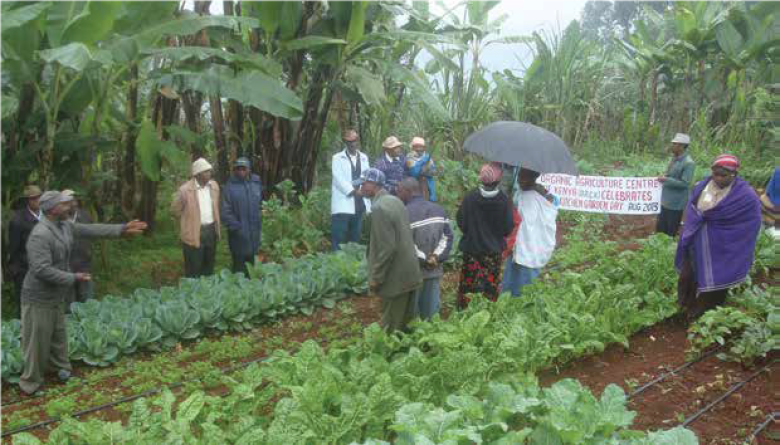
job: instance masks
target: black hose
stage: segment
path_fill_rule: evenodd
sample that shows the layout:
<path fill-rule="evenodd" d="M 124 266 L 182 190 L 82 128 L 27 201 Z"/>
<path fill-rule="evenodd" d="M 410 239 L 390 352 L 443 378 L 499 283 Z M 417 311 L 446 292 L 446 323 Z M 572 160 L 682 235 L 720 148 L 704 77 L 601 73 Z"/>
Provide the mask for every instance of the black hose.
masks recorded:
<path fill-rule="evenodd" d="M 671 371 L 662 374 L 633 391 L 628 397 L 629 399 L 643 392 L 659 382 L 664 380 L 670 376 L 674 375 L 678 372 L 689 367 L 698 362 L 713 355 L 722 349 L 722 345 L 713 349 L 705 354 L 701 355 Z"/>
<path fill-rule="evenodd" d="M 779 417 L 780 417 L 780 412 L 774 412 L 767 415 L 766 419 L 756 427 L 749 437 L 745 440 L 744 444 L 751 444 L 758 436 L 768 425 Z"/>
<path fill-rule="evenodd" d="M 762 368 L 744 380 L 732 386 L 729 390 L 685 420 L 681 425 L 682 427 L 686 427 L 692 423 L 713 407 L 740 389 L 746 384 L 754 379 L 764 372 L 768 370 L 770 366 L 775 363 L 773 361 Z"/>
<path fill-rule="evenodd" d="M 175 389 L 182 386 L 187 383 L 201 379 L 201 377 L 196 377 L 191 379 L 160 387 L 104 404 L 76 412 L 70 415 L 70 417 L 79 417 L 108 408 L 161 392 L 164 388 Z M 61 421 L 62 417 L 56 416 L 43 421 L 14 429 L 14 430 L 3 432 L 1 437 L 8 437 L 23 432 L 39 428 Z M 245 368 L 255 363 L 266 361 L 269 357 L 264 357 L 230 367 L 221 368 L 219 372 L 226 373 L 234 372 L 239 369 Z"/>

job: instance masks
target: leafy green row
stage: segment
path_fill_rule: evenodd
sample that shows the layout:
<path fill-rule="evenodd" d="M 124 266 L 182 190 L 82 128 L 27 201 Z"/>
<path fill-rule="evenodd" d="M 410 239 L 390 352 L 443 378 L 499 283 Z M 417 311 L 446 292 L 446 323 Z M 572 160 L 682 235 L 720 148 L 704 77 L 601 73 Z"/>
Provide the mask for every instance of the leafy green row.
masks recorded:
<path fill-rule="evenodd" d="M 598 400 L 590 391 L 575 380 L 563 380 L 543 390 L 532 377 L 522 376 L 511 383 L 489 383 L 483 393 L 478 396 L 463 393 L 448 395 L 444 407 L 418 402 L 404 404 L 395 413 L 388 426 L 394 444 L 409 445 L 483 443 L 501 445 L 528 443 L 539 444 L 577 444 L 618 443 L 626 445 L 694 445 L 699 442 L 691 431 L 681 428 L 647 433 L 628 429 L 636 414 L 626 408 L 627 399 L 623 390 L 615 385 L 609 385 Z M 273 433 L 264 429 L 262 419 L 251 414 L 258 408 L 253 394 L 263 383 L 255 365 L 242 375 L 242 383 L 231 382 L 233 393 L 227 398 L 210 397 L 198 390 L 177 406 L 175 396 L 167 389 L 154 403 L 141 399 L 135 402 L 127 427 L 121 423 L 92 420 L 85 422 L 67 419 L 49 435 L 48 444 L 66 444 L 76 440 L 82 443 L 216 443 L 261 444 L 276 443 Z M 31 434 L 23 433 L 14 442 L 32 445 L 42 443 Z M 335 443 L 323 438 L 302 439 L 295 443 Z M 365 441 L 364 445 L 386 445 L 391 442 L 371 438 Z M 355 404 L 350 409 L 359 409 L 361 405 Z"/>
<path fill-rule="evenodd" d="M 364 264 L 365 248 L 351 244 L 336 254 L 320 254 L 291 260 L 283 265 L 275 264 L 256 265 L 249 271 L 254 280 L 223 270 L 219 275 L 197 279 L 183 279 L 178 287 L 166 287 L 159 290 L 139 289 L 127 298 L 109 297 L 72 305 L 72 315 L 67 318 L 71 359 L 80 360 L 92 366 L 107 366 L 122 357 L 140 349 L 156 351 L 174 346 L 179 341 L 199 338 L 206 330 L 238 331 L 294 313 L 311 314 L 314 308 L 321 306 L 332 308 L 337 300 L 349 293 L 363 293 L 367 286 L 366 268 Z M 22 369 L 22 358 L 20 348 L 20 325 L 17 319 L 2 324 L 2 379 L 11 382 L 17 382 Z"/>
<path fill-rule="evenodd" d="M 676 308 L 674 299 L 663 295 L 675 284 L 672 264 L 673 240 L 660 236 L 644 241 L 641 251 L 607 255 L 581 273 L 559 272 L 527 289 L 522 299 L 503 297 L 495 304 L 477 298 L 466 311 L 452 315 L 449 319 L 417 324 L 413 334 L 401 337 L 386 334 L 376 324 L 366 328 L 362 340 L 345 348 L 331 348 L 326 352 L 313 341 L 305 342 L 296 354 L 278 350 L 262 367 L 251 367 L 242 374 L 223 377 L 231 393 L 225 400 L 196 393 L 183 402 L 174 415 L 174 396 L 168 393 L 155 402 L 162 412 L 154 414 L 147 402 L 138 402 L 127 428 L 105 422 L 67 422 L 52 434 L 53 443 L 64 442 L 68 437 L 93 438 L 96 443 L 108 437 L 151 443 L 162 437 L 194 443 L 359 443 L 374 440 L 399 441 L 408 432 L 417 443 L 456 443 L 460 433 L 474 441 L 479 433 L 484 442 L 521 439 L 534 443 L 635 443 L 696 443 L 691 433 L 681 430 L 648 434 L 626 431 L 630 421 L 622 392 L 613 387 L 597 401 L 577 384 L 563 382 L 550 390 L 540 391 L 527 382 L 526 374 L 604 348 L 609 342 L 626 342 L 627 336 L 672 314 Z M 490 401 L 496 390 L 509 396 L 501 402 Z M 507 430 L 488 412 L 499 411 Z M 484 414 L 476 411 L 480 403 Z"/>
<path fill-rule="evenodd" d="M 313 341 L 306 342 L 296 354 L 278 350 L 262 367 L 252 367 L 241 374 L 223 378 L 232 392 L 225 400 L 194 394 L 179 407 L 179 415 L 173 416 L 173 395 L 166 395 L 156 402 L 163 412 L 153 415 L 148 405 L 139 401 L 127 432 L 120 433 L 117 425 L 99 422 L 67 423 L 52 434 L 56 443 L 70 435 L 100 438 L 112 434 L 140 434 L 127 439 L 184 438 L 191 443 L 359 443 L 372 440 L 398 440 L 406 430 L 420 443 L 434 443 L 444 436 L 427 437 L 439 428 L 424 426 L 440 417 L 457 417 L 453 424 L 438 423 L 454 436 L 461 430 L 477 429 L 487 443 L 500 439 L 492 420 L 450 404 L 454 401 L 485 399 L 501 384 L 510 385 L 516 393 L 530 398 L 526 374 L 602 349 L 611 342 L 627 342 L 627 336 L 644 326 L 651 325 L 676 312 L 675 300 L 663 295 L 673 287 L 673 240 L 660 236 L 643 241 L 641 250 L 605 255 L 581 273 L 557 272 L 525 290 L 521 300 L 504 296 L 493 304 L 477 298 L 466 311 L 428 323 L 417 323 L 413 334 L 401 337 L 386 334 L 375 324 L 365 330 L 362 340 L 345 348 L 325 351 Z M 629 422 L 623 408 L 602 409 L 620 398 L 614 388 L 598 401 L 566 383 L 551 393 L 535 391 L 540 404 L 503 408 L 514 413 L 504 413 L 508 440 L 520 439 L 524 433 L 532 443 L 601 443 L 624 439 L 630 443 L 662 443 L 666 436 L 691 442 L 690 433 L 677 430 L 649 436 L 624 430 Z M 408 418 L 413 413 L 430 413 L 431 417 Z M 474 424 L 485 421 L 484 429 Z M 575 415 L 565 418 L 565 410 Z"/>
<path fill-rule="evenodd" d="M 732 295 L 729 300 L 729 305 L 716 308 L 706 313 L 690 327 L 688 336 L 691 343 L 691 353 L 698 353 L 713 344 L 728 345 L 726 351 L 718 355 L 721 359 L 749 363 L 757 359 L 767 357 L 769 352 L 780 349 L 780 297 L 759 286 L 753 286 L 738 295 Z"/>

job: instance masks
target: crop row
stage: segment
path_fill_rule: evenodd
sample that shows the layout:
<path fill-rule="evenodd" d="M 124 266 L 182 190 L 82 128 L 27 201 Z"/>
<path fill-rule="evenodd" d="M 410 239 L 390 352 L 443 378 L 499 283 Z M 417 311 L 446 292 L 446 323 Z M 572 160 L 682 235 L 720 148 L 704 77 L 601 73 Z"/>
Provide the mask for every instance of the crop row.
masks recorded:
<path fill-rule="evenodd" d="M 449 319 L 417 323 L 412 334 L 400 337 L 384 333 L 376 324 L 367 328 L 359 341 L 342 348 L 323 349 L 314 342 L 305 342 L 296 354 L 277 350 L 262 367 L 251 367 L 242 374 L 222 379 L 232 392 L 224 398 L 193 394 L 175 408 L 173 395 L 165 394 L 153 402 L 136 401 L 128 427 L 96 420 L 64 423 L 51 437 L 94 437 L 97 443 L 114 434 L 126 434 L 127 441 L 153 442 L 160 437 L 190 442 L 261 443 L 377 443 L 379 439 L 406 443 L 511 442 L 525 438 L 536 443 L 696 443 L 690 432 L 678 429 L 648 434 L 628 430 L 633 416 L 625 409 L 625 397 L 620 389 L 611 386 L 598 400 L 574 382 L 563 382 L 540 391 L 528 374 L 604 348 L 612 342 L 626 343 L 629 335 L 676 312 L 675 300 L 665 295 L 674 286 L 673 241 L 661 235 L 642 242 L 641 250 L 617 253 L 614 245 L 606 242 L 594 248 L 591 257 L 600 259 L 581 272 L 556 272 L 524 290 L 524 298 L 515 299 L 503 295 L 496 304 L 477 299 L 465 311 L 451 315 Z"/>
<path fill-rule="evenodd" d="M 72 313 L 67 319 L 70 358 L 95 366 L 106 366 L 138 350 L 156 351 L 173 347 L 178 342 L 197 338 L 209 331 L 239 331 L 295 313 L 311 314 L 315 308 L 321 306 L 332 308 L 337 300 L 349 293 L 363 293 L 367 286 L 364 247 L 351 245 L 334 254 L 321 254 L 290 260 L 284 264 L 259 264 L 251 268 L 252 279 L 225 271 L 215 276 L 181 280 L 179 287 L 165 287 L 158 290 L 140 289 L 124 299 L 107 295 L 105 299 L 72 304 Z M 9 382 L 17 382 L 22 370 L 23 362 L 20 344 L 20 320 L 2 322 L 2 378 Z"/>

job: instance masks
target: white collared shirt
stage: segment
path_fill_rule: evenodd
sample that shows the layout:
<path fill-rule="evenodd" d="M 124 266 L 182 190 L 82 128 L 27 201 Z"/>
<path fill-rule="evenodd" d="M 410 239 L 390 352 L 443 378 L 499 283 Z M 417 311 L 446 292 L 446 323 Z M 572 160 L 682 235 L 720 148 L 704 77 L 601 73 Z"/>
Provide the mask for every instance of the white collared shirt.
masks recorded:
<path fill-rule="evenodd" d="M 386 152 L 385 151 L 385 156 L 388 161 L 392 163 L 399 159 L 399 157 L 392 157 Z"/>
<path fill-rule="evenodd" d="M 197 195 L 200 212 L 200 221 L 201 225 L 206 225 L 214 223 L 213 207 L 212 206 L 211 189 L 209 183 L 202 187 L 197 183 Z"/>
<path fill-rule="evenodd" d="M 41 210 L 39 209 L 37 214 L 34 212 L 28 207 L 27 208 L 27 209 L 30 213 L 36 220 L 40 221 L 42 214 Z"/>

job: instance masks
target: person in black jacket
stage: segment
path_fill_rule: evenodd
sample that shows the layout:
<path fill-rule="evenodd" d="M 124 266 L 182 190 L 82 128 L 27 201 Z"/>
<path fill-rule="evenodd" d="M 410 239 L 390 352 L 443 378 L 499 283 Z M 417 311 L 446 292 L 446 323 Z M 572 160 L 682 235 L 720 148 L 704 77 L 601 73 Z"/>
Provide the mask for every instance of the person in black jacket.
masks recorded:
<path fill-rule="evenodd" d="M 411 177 L 402 180 L 397 189 L 398 196 L 406 205 L 416 252 L 423 278 L 423 284 L 417 293 L 417 305 L 420 317 L 424 320 L 430 320 L 440 310 L 440 280 L 443 275 L 443 269 L 442 265 L 448 258 L 454 239 L 449 220 L 445 211 L 441 206 L 425 198 L 422 189 L 426 184 L 421 185 L 418 179 Z"/>
<path fill-rule="evenodd" d="M 237 159 L 234 165 L 234 174 L 227 182 L 223 190 L 221 207 L 222 221 L 228 230 L 229 238 L 229 245 L 233 262 L 232 269 L 234 273 L 240 272 L 248 276 L 247 263 L 254 264 L 261 244 L 262 210 L 262 185 L 259 176 L 251 173 L 251 163 L 247 158 L 243 157 Z"/>
<path fill-rule="evenodd" d="M 24 188 L 23 199 L 25 203 L 21 208 L 15 211 L 9 222 L 9 256 L 8 269 L 14 284 L 15 318 L 21 318 L 21 294 L 23 282 L 28 269 L 28 259 L 26 249 L 26 243 L 33 228 L 39 221 L 41 217 L 39 202 L 42 193 L 39 187 L 34 185 L 30 185 Z"/>
<path fill-rule="evenodd" d="M 83 237 L 74 240 L 70 256 L 70 263 L 71 271 L 75 273 L 82 273 L 91 274 L 92 244 L 92 240 Z M 93 221 L 88 211 L 82 207 L 77 195 L 73 190 L 67 189 L 62 191 L 62 194 L 72 198 L 69 219 L 72 223 L 87 224 L 92 224 Z M 77 281 L 75 284 L 75 292 L 66 299 L 66 313 L 71 313 L 70 306 L 74 301 L 82 303 L 94 297 L 94 283 L 92 279 L 88 281 Z"/>
<path fill-rule="evenodd" d="M 502 253 L 505 247 L 505 238 L 513 231 L 513 207 L 510 199 L 499 187 L 503 171 L 496 164 L 486 164 L 481 168 L 480 175 L 481 186 L 465 196 L 457 214 L 457 223 L 463 235 L 459 247 L 463 255 L 463 260 L 458 295 L 458 308 L 463 309 L 471 302 L 468 294 L 481 293 L 494 302 L 499 294 Z"/>

